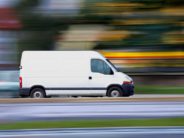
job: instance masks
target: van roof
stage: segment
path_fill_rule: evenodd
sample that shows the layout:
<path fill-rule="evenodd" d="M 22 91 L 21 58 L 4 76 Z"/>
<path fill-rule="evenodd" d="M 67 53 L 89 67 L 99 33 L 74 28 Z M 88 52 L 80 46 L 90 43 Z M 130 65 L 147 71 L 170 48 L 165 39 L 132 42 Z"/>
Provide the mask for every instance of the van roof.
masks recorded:
<path fill-rule="evenodd" d="M 22 54 L 22 56 L 29 56 L 27 57 L 32 56 L 30 57 L 34 56 L 33 57 L 37 56 L 35 57 L 44 56 L 58 56 L 62 55 L 64 57 L 81 57 L 85 58 L 87 57 L 100 58 L 104 58 L 101 54 L 95 51 L 24 51 Z"/>

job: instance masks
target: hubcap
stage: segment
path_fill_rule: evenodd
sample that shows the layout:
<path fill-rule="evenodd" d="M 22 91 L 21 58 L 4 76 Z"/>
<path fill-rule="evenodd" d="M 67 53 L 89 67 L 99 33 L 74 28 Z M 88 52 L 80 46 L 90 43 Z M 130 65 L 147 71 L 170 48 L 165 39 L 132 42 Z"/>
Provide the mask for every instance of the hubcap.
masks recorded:
<path fill-rule="evenodd" d="M 120 95 L 119 91 L 115 90 L 114 89 L 111 93 L 111 97 L 119 97 Z"/>
<path fill-rule="evenodd" d="M 43 97 L 41 92 L 37 91 L 35 93 L 34 91 L 33 97 L 36 98 L 42 98 Z"/>

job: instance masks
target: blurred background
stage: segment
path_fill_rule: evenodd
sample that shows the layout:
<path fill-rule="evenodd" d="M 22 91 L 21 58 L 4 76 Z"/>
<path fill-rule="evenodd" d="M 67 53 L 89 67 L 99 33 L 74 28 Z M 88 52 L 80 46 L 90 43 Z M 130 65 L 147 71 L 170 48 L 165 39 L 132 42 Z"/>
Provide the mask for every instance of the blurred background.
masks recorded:
<path fill-rule="evenodd" d="M 179 94 L 184 93 L 184 20 L 184 5 L 182 0 L 95 0 L 0 0 L 0 97 L 12 96 L 16 97 L 18 90 L 19 65 L 22 51 L 27 50 L 96 50 L 100 52 L 120 69 L 120 71 L 124 72 L 131 76 L 134 80 L 136 85 L 136 93 L 155 94 Z"/>

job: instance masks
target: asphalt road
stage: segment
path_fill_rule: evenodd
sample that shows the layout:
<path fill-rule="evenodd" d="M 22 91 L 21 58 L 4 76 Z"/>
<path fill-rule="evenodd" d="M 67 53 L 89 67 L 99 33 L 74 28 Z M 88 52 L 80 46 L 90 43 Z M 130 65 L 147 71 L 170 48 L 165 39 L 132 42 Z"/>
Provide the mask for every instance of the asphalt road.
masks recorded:
<path fill-rule="evenodd" d="M 184 136 L 184 127 L 152 127 L 148 128 L 91 128 L 85 129 L 81 128 L 75 129 L 57 129 L 37 130 L 20 130 L 4 131 L 0 131 L 0 138 L 87 138 L 85 137 L 92 138 L 139 138 L 183 138 Z"/>
<path fill-rule="evenodd" d="M 26 98 L 0 98 L 0 104 L 7 103 L 43 103 L 74 103 L 78 102 L 79 103 L 84 102 L 82 103 L 89 102 L 125 102 L 151 102 L 149 101 L 156 102 L 165 101 L 169 102 L 178 101 L 183 101 L 184 103 L 184 94 L 148 94 L 138 94 L 128 97 L 120 97 L 116 98 L 104 97 L 81 97 L 75 98 L 69 97 L 45 98 L 40 99 Z"/>
<path fill-rule="evenodd" d="M 59 120 L 66 119 L 86 119 L 84 118 L 91 119 L 120 118 L 141 118 L 174 117 L 183 117 L 184 115 L 184 102 L 101 102 L 93 103 L 95 102 L 90 103 L 88 102 L 82 103 L 77 103 L 79 102 L 75 103 L 38 103 L 32 104 L 34 103 L 6 104 L 0 104 L 0 120 L 1 122 L 6 121 L 17 121 L 42 120 L 48 120 L 48 119 L 52 120 L 61 119 Z"/>

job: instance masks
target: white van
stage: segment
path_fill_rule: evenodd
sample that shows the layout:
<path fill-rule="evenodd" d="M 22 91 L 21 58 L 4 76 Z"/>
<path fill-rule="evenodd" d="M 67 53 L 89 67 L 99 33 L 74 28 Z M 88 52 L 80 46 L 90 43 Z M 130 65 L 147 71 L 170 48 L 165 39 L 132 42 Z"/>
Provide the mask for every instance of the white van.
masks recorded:
<path fill-rule="evenodd" d="M 128 96 L 133 95 L 134 91 L 133 81 L 130 77 L 123 73 L 117 71 L 117 70 L 112 63 L 97 52 L 93 51 L 26 51 L 22 53 L 20 69 L 20 79 L 19 77 L 20 85 L 20 96 L 23 97 L 41 98 L 55 96 L 106 96 L 113 97 Z"/>

